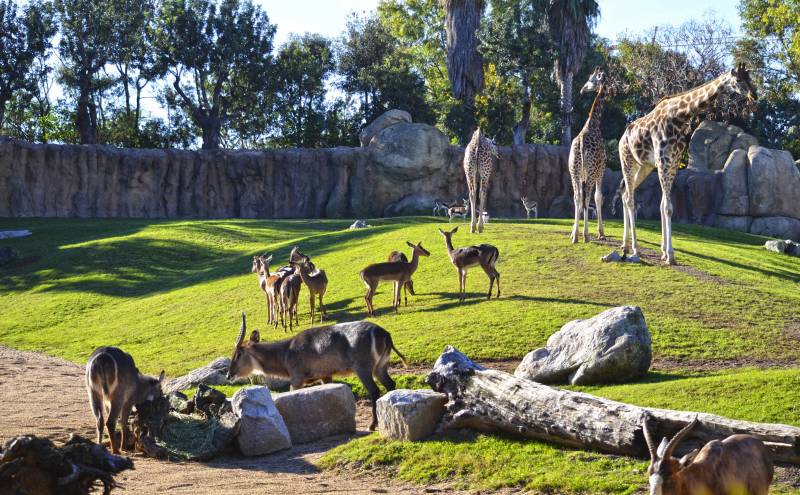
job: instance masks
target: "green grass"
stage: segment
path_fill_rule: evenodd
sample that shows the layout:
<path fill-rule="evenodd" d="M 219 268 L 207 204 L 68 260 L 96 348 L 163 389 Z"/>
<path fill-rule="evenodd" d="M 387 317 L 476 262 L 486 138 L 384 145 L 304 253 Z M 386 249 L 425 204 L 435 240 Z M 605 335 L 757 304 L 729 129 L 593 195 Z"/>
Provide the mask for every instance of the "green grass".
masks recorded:
<path fill-rule="evenodd" d="M 431 364 L 449 343 L 476 360 L 515 359 L 544 344 L 548 336 L 569 320 L 589 317 L 611 306 L 630 304 L 642 307 L 653 337 L 654 357 L 688 366 L 695 362 L 723 364 L 771 362 L 788 368 L 800 360 L 800 260 L 764 251 L 762 237 L 694 226 L 676 224 L 674 242 L 680 267 L 601 263 L 610 248 L 596 243 L 569 245 L 569 221 L 492 222 L 483 236 L 471 236 L 463 226 L 453 241 L 458 245 L 488 241 L 499 247 L 503 297 L 485 302 L 486 278 L 478 269 L 469 273 L 469 300 L 460 306 L 456 301 L 457 279 L 436 228 L 450 226 L 427 218 L 372 219 L 373 228 L 349 232 L 344 220 L 224 220 L 190 221 L 34 219 L 0 219 L 0 229 L 31 228 L 33 237 L 2 241 L 18 250 L 22 259 L 0 270 L 0 345 L 40 351 L 82 363 L 97 345 L 118 345 L 133 355 L 143 372 L 177 375 L 230 352 L 239 327 L 239 311 L 247 311 L 249 329 L 261 328 L 263 339 L 284 338 L 283 330 L 264 330 L 266 306 L 250 268 L 252 255 L 269 252 L 282 261 L 296 244 L 327 272 L 330 283 L 326 301 L 331 322 L 364 319 L 363 286 L 357 271 L 370 263 L 384 260 L 391 250 L 406 249 L 405 241 L 422 241 L 433 255 L 422 259 L 414 280 L 418 295 L 396 315 L 389 310 L 390 286 L 383 286 L 374 300 L 379 313 L 373 320 L 390 331 L 398 348 L 416 364 Z M 480 434 L 405 445 L 368 436 L 338 448 L 323 459 L 323 466 L 388 470 L 403 479 L 420 482 L 447 481 L 469 488 L 524 487 L 533 491 L 567 493 L 627 493 L 643 487 L 643 464 L 636 460 L 603 456 Z M 642 383 L 581 389 L 603 396 L 642 405 L 706 411 L 747 420 L 800 424 L 799 369 L 728 369 L 706 375 L 685 371 L 653 372 Z M 643 248 L 658 249 L 660 230 L 658 223 L 641 222 L 640 234 Z M 401 376 L 399 386 L 414 388 L 424 385 L 420 376 Z M 301 295 L 301 324 L 307 325 L 307 292 Z M 610 221 L 606 232 L 618 240 L 622 226 Z M 344 380 L 362 395 L 361 385 L 350 377 Z"/>

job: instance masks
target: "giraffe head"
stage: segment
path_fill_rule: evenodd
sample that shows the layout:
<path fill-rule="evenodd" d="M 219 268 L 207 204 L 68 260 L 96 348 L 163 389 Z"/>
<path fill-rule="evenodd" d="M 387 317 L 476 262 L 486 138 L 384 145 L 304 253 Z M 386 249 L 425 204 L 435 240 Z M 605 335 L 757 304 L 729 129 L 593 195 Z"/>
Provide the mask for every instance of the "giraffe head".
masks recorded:
<path fill-rule="evenodd" d="M 605 71 L 599 67 L 596 67 L 589 79 L 581 89 L 580 92 L 582 94 L 599 91 L 600 87 L 606 82 L 606 78 Z"/>
<path fill-rule="evenodd" d="M 732 92 L 741 95 L 746 96 L 749 102 L 754 102 L 757 98 L 757 94 L 755 86 L 752 81 L 749 70 L 744 66 L 746 64 L 740 63 L 727 74 L 726 87 Z"/>

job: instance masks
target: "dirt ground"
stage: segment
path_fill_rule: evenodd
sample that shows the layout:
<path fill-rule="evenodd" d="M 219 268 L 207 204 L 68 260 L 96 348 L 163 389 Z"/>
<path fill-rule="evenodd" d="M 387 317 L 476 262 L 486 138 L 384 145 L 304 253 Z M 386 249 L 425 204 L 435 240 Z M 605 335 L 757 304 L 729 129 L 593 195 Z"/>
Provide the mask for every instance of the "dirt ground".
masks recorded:
<path fill-rule="evenodd" d="M 297 446 L 283 452 L 261 457 L 248 458 L 241 456 L 224 457 L 207 463 L 158 461 L 134 455 L 135 470 L 122 473 L 118 479 L 122 486 L 118 493 L 225 494 L 257 493 L 306 494 L 327 493 L 356 494 L 379 493 L 406 494 L 429 493 L 458 493 L 449 487 L 440 485 L 423 487 L 405 485 L 380 477 L 321 471 L 313 463 L 328 450 L 348 440 L 341 436 L 314 443 Z M 93 420 L 83 382 L 83 367 L 70 362 L 36 353 L 19 351 L 0 346 L 0 442 L 4 443 L 11 437 L 22 434 L 34 434 L 47 437 L 58 443 L 65 441 L 72 432 L 94 439 Z M 368 406 L 360 403 L 357 416 L 358 434 L 365 434 L 370 417 Z"/>

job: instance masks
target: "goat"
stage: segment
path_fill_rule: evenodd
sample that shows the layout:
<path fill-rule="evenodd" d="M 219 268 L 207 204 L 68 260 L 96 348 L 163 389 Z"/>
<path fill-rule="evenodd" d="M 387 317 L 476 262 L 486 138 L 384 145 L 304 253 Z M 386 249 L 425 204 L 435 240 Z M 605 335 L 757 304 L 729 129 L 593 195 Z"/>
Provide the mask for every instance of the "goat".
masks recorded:
<path fill-rule="evenodd" d="M 122 427 L 121 444 L 126 451 L 131 444 L 128 420 L 133 407 L 162 396 L 161 386 L 165 377 L 164 371 L 156 378 L 141 374 L 130 355 L 115 347 L 99 347 L 92 352 L 86 365 L 85 380 L 91 408 L 96 420 L 97 444 L 102 444 L 104 428 L 104 415 L 108 406 L 105 424 L 111 441 L 112 453 L 120 454 L 120 442 L 115 434 L 116 422 L 119 418 Z"/>
<path fill-rule="evenodd" d="M 430 253 L 422 247 L 421 242 L 415 245 L 407 241 L 407 245 L 413 249 L 411 262 L 386 262 L 369 265 L 360 272 L 360 276 L 367 288 L 365 299 L 369 316 L 374 316 L 374 307 L 372 303 L 372 299 L 380 281 L 390 281 L 394 282 L 393 306 L 396 313 L 400 304 L 400 290 L 411 277 L 417 268 L 420 256 L 430 256 Z"/>
<path fill-rule="evenodd" d="M 400 251 L 393 251 L 388 258 L 388 262 L 399 262 L 408 263 L 408 259 L 406 255 Z M 410 292 L 414 296 L 416 295 L 413 286 L 413 282 L 410 277 L 403 286 L 404 294 L 404 303 L 407 307 L 407 294 Z"/>
<path fill-rule="evenodd" d="M 463 221 L 465 221 L 466 216 L 469 210 L 468 207 L 469 202 L 465 199 L 463 199 L 463 205 L 456 205 L 448 207 L 448 212 L 449 222 L 452 222 L 453 218 L 457 216 L 461 216 Z"/>
<path fill-rule="evenodd" d="M 495 265 L 499 257 L 499 250 L 494 246 L 488 244 L 484 244 L 454 249 L 452 242 L 452 235 L 457 232 L 458 226 L 451 231 L 447 232 L 440 229 L 439 230 L 445 240 L 446 246 L 451 262 L 457 269 L 459 277 L 459 302 L 463 302 L 466 296 L 466 279 L 467 269 L 473 266 L 480 265 L 489 278 L 490 284 L 487 299 L 491 298 L 492 290 L 495 280 L 497 283 L 497 297 L 500 298 L 500 273 L 496 270 Z"/>
<path fill-rule="evenodd" d="M 530 213 L 534 211 L 534 218 L 538 220 L 538 203 L 534 201 L 529 201 L 526 195 L 521 198 L 522 205 L 526 211 L 526 218 L 530 220 Z"/>
<path fill-rule="evenodd" d="M 387 372 L 391 351 L 395 352 L 406 367 L 406 358 L 395 348 L 390 333 L 374 323 L 361 321 L 309 328 L 288 339 L 261 344 L 259 331 L 255 330 L 251 333 L 249 340 L 245 343 L 246 323 L 245 314 L 242 312 L 242 322 L 227 375 L 228 379 L 244 378 L 253 374 L 272 375 L 288 378 L 292 391 L 320 380 L 328 384 L 336 374 L 355 373 L 368 392 L 372 403 L 372 415 L 371 432 L 377 425 L 376 402 L 381 394 L 372 376 L 377 378 L 388 391 L 395 390 L 395 383 Z"/>
<path fill-rule="evenodd" d="M 704 494 L 727 495 L 767 495 L 774 473 L 774 469 L 769 451 L 763 442 L 754 436 L 739 434 L 730 436 L 721 441 L 713 440 L 707 443 L 700 449 L 692 452 L 679 459 L 673 458 L 672 454 L 677 446 L 699 422 L 697 417 L 683 428 L 669 441 L 664 437 L 659 446 L 655 447 L 645 418 L 643 424 L 643 431 L 651 459 L 648 471 L 650 495 L 685 495 Z"/>

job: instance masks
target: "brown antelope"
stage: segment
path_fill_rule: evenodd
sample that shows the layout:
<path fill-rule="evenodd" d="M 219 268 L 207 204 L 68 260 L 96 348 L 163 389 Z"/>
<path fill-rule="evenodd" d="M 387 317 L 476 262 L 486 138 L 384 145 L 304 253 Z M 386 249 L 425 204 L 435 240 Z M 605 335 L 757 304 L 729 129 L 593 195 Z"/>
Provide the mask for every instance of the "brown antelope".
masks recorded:
<path fill-rule="evenodd" d="M 327 290 L 328 279 L 324 270 L 317 269 L 309 257 L 303 254 L 299 251 L 298 247 L 294 247 L 290 254 L 289 263 L 296 268 L 296 273 L 301 276 L 302 281 L 307 287 L 309 291 L 309 296 L 311 325 L 314 321 L 315 305 L 315 296 L 319 297 L 319 321 L 322 322 L 323 318 L 326 314 L 323 302 L 323 297 Z"/>
<path fill-rule="evenodd" d="M 400 251 L 393 251 L 388 258 L 388 262 L 399 262 L 408 263 L 408 259 L 406 255 Z M 415 295 L 413 286 L 413 282 L 410 277 L 409 280 L 403 285 L 404 297 L 404 303 L 407 307 L 407 295 L 409 292 L 413 295 Z"/>
<path fill-rule="evenodd" d="M 331 381 L 333 375 L 355 373 L 368 392 L 372 403 L 372 422 L 369 430 L 374 430 L 377 425 L 376 402 L 381 394 L 372 376 L 377 378 L 388 391 L 395 390 L 395 384 L 388 372 L 390 354 L 393 350 L 407 367 L 406 358 L 394 347 L 390 333 L 374 323 L 363 321 L 343 323 L 307 329 L 288 339 L 261 344 L 259 331 L 255 330 L 251 333 L 249 340 L 245 343 L 246 321 L 242 312 L 242 322 L 227 375 L 228 379 L 242 378 L 257 374 L 283 377 L 288 379 L 292 390 L 298 389 L 309 383 L 320 381 L 327 383 Z"/>
<path fill-rule="evenodd" d="M 463 221 L 465 221 L 466 215 L 469 211 L 468 207 L 469 203 L 467 199 L 463 199 L 463 204 L 450 206 L 447 211 L 449 219 L 448 221 L 451 222 L 457 216 L 461 216 Z"/>
<path fill-rule="evenodd" d="M 411 277 L 417 268 L 420 256 L 430 256 L 430 253 L 422 247 L 421 242 L 415 245 L 407 241 L 407 245 L 413 249 L 411 262 L 386 262 L 373 264 L 368 266 L 360 272 L 361 279 L 367 287 L 365 299 L 369 316 L 374 316 L 374 307 L 372 303 L 372 299 L 376 291 L 378 284 L 382 281 L 394 281 L 393 306 L 397 313 L 400 302 L 400 290 Z"/>
<path fill-rule="evenodd" d="M 279 295 L 280 310 L 281 314 L 280 319 L 285 332 L 287 327 L 286 322 L 288 319 L 289 330 L 293 332 L 293 323 L 292 319 L 294 316 L 294 321 L 299 327 L 298 312 L 298 307 L 299 295 L 302 284 L 302 280 L 299 274 L 293 273 L 287 273 L 280 282 Z"/>
<path fill-rule="evenodd" d="M 496 270 L 495 265 L 499 257 L 499 250 L 494 246 L 487 244 L 458 248 L 453 248 L 452 239 L 452 235 L 457 232 L 458 226 L 449 232 L 439 229 L 439 232 L 443 235 L 451 262 L 457 269 L 459 277 L 459 302 L 463 302 L 466 296 L 466 277 L 468 268 L 479 265 L 489 277 L 490 283 L 487 299 L 491 298 L 492 290 L 495 280 L 497 283 L 497 297 L 500 298 L 500 273 Z"/>
<path fill-rule="evenodd" d="M 91 407 L 96 420 L 97 443 L 102 444 L 105 417 L 105 426 L 108 430 L 113 454 L 120 454 L 120 441 L 115 434 L 116 422 L 119 418 L 122 427 L 121 444 L 126 451 L 131 444 L 128 420 L 133 407 L 162 396 L 161 386 L 164 380 L 164 371 L 156 378 L 141 374 L 130 355 L 115 347 L 98 347 L 90 356 L 86 366 L 85 379 Z"/>
<path fill-rule="evenodd" d="M 651 495 L 688 495 L 703 494 L 726 495 L 766 495 L 773 477 L 774 469 L 769 450 L 762 441 L 753 436 L 740 434 L 730 436 L 721 441 L 713 440 L 707 443 L 700 449 L 692 452 L 679 459 L 672 457 L 673 452 L 682 439 L 687 436 L 698 423 L 697 417 L 678 432 L 670 442 L 664 437 L 659 446 L 655 447 L 645 418 L 643 425 L 643 432 L 651 458 L 648 474 Z"/>

